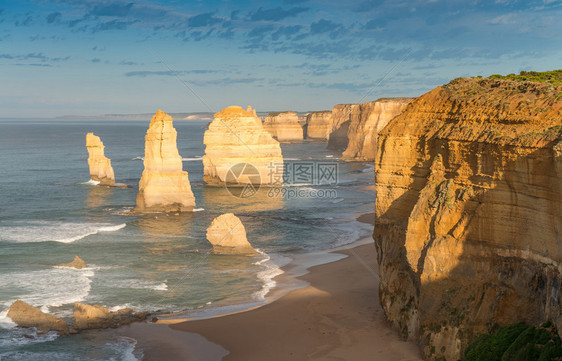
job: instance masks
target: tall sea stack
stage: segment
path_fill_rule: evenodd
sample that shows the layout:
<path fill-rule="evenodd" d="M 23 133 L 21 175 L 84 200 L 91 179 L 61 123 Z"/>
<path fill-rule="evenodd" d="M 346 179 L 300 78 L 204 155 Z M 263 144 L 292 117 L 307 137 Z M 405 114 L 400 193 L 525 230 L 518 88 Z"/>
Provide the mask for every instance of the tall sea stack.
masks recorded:
<path fill-rule="evenodd" d="M 99 182 L 99 185 L 108 186 L 113 186 L 115 182 L 114 172 L 111 165 L 111 160 L 104 156 L 104 145 L 100 138 L 92 133 L 87 133 L 86 138 L 86 145 L 89 155 L 88 162 L 90 174 L 90 178 L 94 181 Z"/>
<path fill-rule="evenodd" d="M 177 133 L 173 126 L 173 120 L 171 116 L 162 111 L 158 110 L 151 120 L 150 125 L 145 137 L 145 147 L 144 170 L 139 185 L 139 191 L 137 196 L 135 212 L 149 212 L 162 211 L 166 212 L 179 211 L 192 211 L 195 206 L 195 199 L 192 192 L 187 172 L 182 170 L 182 160 L 177 148 Z"/>

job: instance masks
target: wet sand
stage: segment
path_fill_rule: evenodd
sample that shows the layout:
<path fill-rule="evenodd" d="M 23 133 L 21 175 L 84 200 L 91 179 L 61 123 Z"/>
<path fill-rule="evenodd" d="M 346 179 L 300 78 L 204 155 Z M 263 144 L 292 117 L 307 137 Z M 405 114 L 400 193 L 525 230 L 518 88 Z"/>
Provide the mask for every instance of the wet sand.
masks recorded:
<path fill-rule="evenodd" d="M 127 334 L 139 340 L 139 346 L 145 350 L 145 360 L 218 360 L 227 352 L 224 361 L 255 361 L 322 360 L 362 361 L 385 360 L 393 361 L 422 360 L 418 348 L 412 343 L 402 341 L 396 332 L 389 327 L 378 299 L 378 269 L 374 244 L 370 243 L 338 252 L 348 256 L 344 259 L 310 268 L 309 273 L 299 278 L 309 282 L 309 286 L 291 292 L 277 300 L 262 307 L 244 312 L 209 319 L 179 322 L 168 326 L 144 324 L 130 327 L 129 332 L 137 328 L 137 335 Z M 157 327 L 169 327 L 168 336 L 162 335 L 162 341 L 169 339 L 175 340 L 165 343 L 155 340 L 147 348 L 147 340 L 152 340 L 150 333 L 158 333 Z M 372 224 L 375 216 L 371 213 L 359 216 L 358 221 Z"/>

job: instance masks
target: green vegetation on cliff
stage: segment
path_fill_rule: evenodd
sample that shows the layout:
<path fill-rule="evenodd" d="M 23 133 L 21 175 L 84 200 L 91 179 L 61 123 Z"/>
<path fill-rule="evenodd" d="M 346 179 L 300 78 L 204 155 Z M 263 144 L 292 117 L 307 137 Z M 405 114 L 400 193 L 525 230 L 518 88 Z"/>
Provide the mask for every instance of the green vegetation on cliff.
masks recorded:
<path fill-rule="evenodd" d="M 491 79 L 507 79 L 515 81 L 526 81 L 548 83 L 559 85 L 562 85 L 562 68 L 557 70 L 541 72 L 531 71 L 521 71 L 519 75 L 513 74 L 504 75 L 494 74 L 488 77 Z"/>
<path fill-rule="evenodd" d="M 549 361 L 562 360 L 562 347 L 560 339 L 552 323 L 548 322 L 539 327 L 528 326 L 523 323 L 518 323 L 503 327 L 493 334 L 483 334 L 477 337 L 475 341 L 466 348 L 464 357 L 462 361 L 544 361 Z"/>

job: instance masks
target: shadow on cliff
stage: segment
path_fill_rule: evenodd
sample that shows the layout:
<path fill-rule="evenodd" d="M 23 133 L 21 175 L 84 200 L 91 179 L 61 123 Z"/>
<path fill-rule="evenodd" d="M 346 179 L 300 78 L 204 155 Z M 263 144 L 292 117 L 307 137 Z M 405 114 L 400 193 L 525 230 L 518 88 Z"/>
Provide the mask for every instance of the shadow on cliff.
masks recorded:
<path fill-rule="evenodd" d="M 381 278 L 380 301 L 388 318 L 404 337 L 418 340 L 427 359 L 457 360 L 470 342 L 480 333 L 493 331 L 502 326 L 518 322 L 536 325 L 550 319 L 556 324 L 560 334 L 561 323 L 560 250 L 562 219 L 562 184 L 559 180 L 562 169 L 561 144 L 559 140 L 538 148 L 483 143 L 459 144 L 449 140 L 430 138 L 417 143 L 426 160 L 410 169 L 410 188 L 391 203 L 386 212 L 378 217 L 374 232 Z"/>

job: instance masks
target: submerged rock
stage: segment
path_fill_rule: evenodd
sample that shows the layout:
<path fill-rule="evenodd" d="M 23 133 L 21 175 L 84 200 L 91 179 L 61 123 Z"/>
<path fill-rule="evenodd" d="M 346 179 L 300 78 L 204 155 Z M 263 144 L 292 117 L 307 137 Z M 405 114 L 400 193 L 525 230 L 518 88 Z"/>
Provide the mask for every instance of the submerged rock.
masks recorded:
<path fill-rule="evenodd" d="M 56 331 L 61 335 L 67 335 L 69 332 L 69 325 L 62 319 L 56 316 L 44 313 L 38 308 L 30 305 L 20 300 L 16 300 L 10 307 L 7 316 L 20 327 L 33 327 L 41 331 Z"/>
<path fill-rule="evenodd" d="M 204 135 L 205 153 L 203 160 L 205 182 L 212 185 L 221 185 L 225 184 L 244 185 L 248 184 L 259 185 L 282 185 L 283 159 L 279 143 L 264 129 L 260 118 L 238 106 L 231 106 L 215 114 L 214 119 L 210 124 Z M 232 171 L 236 165 L 243 165 L 248 163 L 254 174 L 244 173 L 249 167 L 240 167 L 240 171 Z"/>
<path fill-rule="evenodd" d="M 215 218 L 207 230 L 207 240 L 213 245 L 213 249 L 212 253 L 229 254 L 237 254 L 252 255 L 258 253 L 247 240 L 245 228 L 240 219 L 231 213 L 227 213 Z"/>
<path fill-rule="evenodd" d="M 99 182 L 99 185 L 106 186 L 113 186 L 115 182 L 115 178 L 113 169 L 111 165 L 111 160 L 104 156 L 104 145 L 100 138 L 92 133 L 87 133 L 86 138 L 86 145 L 89 155 L 88 161 L 90 173 L 90 178 L 95 181 Z"/>
<path fill-rule="evenodd" d="M 88 266 L 80 257 L 76 256 L 72 262 L 64 264 L 59 264 L 56 266 L 68 267 L 72 267 L 77 269 L 81 269 L 86 267 Z"/>
<path fill-rule="evenodd" d="M 159 109 L 151 121 L 145 137 L 145 147 L 144 170 L 139 185 L 139 190 L 136 201 L 134 212 L 149 212 L 162 211 L 167 212 L 192 211 L 195 206 L 195 199 L 190 184 L 187 172 L 182 170 L 182 160 L 177 148 L 177 133 L 173 126 L 173 118 Z"/>

